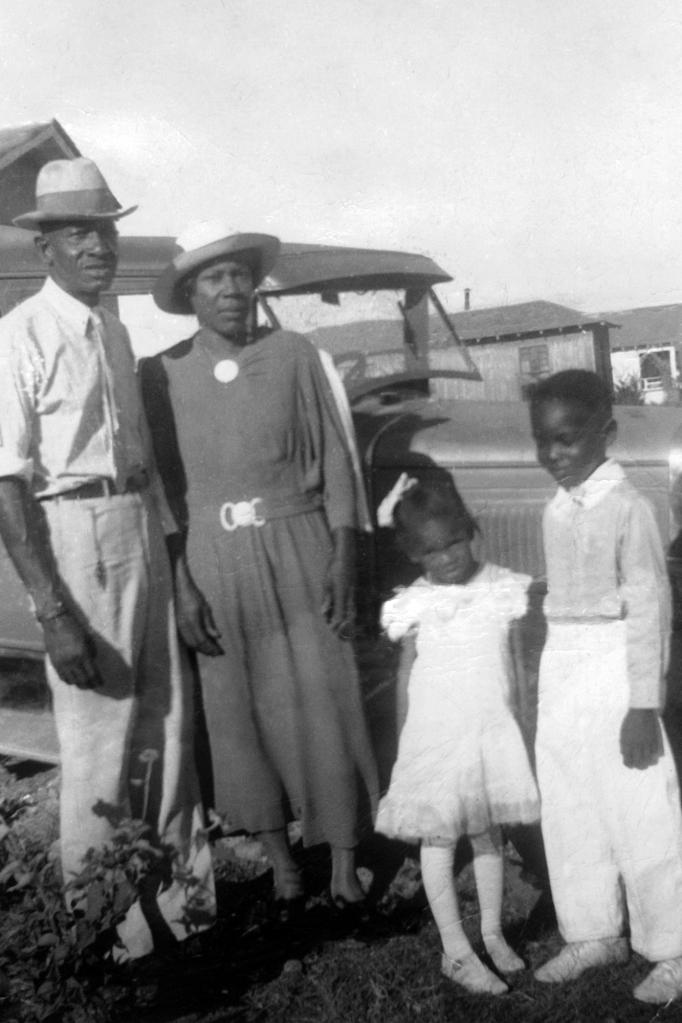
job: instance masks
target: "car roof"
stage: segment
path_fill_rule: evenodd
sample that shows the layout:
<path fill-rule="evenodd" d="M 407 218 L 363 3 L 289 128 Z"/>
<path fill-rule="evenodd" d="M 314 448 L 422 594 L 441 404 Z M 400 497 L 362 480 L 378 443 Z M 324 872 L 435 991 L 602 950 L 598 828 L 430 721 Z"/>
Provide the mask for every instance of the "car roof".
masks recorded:
<path fill-rule="evenodd" d="M 411 286 L 427 286 L 453 279 L 430 258 L 419 254 L 377 249 L 284 242 L 276 265 L 260 286 L 260 291 L 266 295 L 313 294 L 327 290 L 335 292 L 407 288 Z M 178 250 L 172 237 L 166 236 L 123 236 L 120 240 L 117 278 L 129 278 L 152 282 Z M 0 279 L 43 278 L 44 268 L 33 244 L 34 233 L 23 229 L 0 225 Z"/>
<path fill-rule="evenodd" d="M 451 276 L 427 256 L 399 251 L 315 244 L 283 243 L 278 259 L 273 269 L 258 288 L 262 293 L 276 295 L 315 293 L 324 290 L 339 292 L 392 289 L 414 286 L 428 286 L 452 280 Z"/>

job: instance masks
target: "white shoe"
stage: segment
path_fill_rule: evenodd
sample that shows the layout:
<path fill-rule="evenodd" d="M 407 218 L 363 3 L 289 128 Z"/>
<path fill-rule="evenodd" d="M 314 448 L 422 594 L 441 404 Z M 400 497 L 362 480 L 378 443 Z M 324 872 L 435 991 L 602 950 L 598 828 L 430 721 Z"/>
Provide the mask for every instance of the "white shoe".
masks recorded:
<path fill-rule="evenodd" d="M 628 945 L 624 938 L 605 939 L 567 943 L 559 953 L 536 971 L 533 976 L 542 983 L 560 983 L 576 979 L 589 968 L 627 961 L 629 954 Z"/>
<path fill-rule="evenodd" d="M 497 970 L 503 973 L 511 973 L 520 971 L 525 969 L 525 963 L 510 947 L 503 936 L 499 931 L 498 932 L 483 936 L 484 945 Z"/>
<path fill-rule="evenodd" d="M 653 969 L 641 983 L 634 988 L 633 995 L 638 1001 L 654 1004 L 666 1004 L 682 995 L 682 958 L 676 958 L 657 963 Z"/>
<path fill-rule="evenodd" d="M 450 959 L 444 952 L 441 961 L 441 970 L 444 976 L 465 988 L 469 993 L 480 994 L 501 995 L 509 990 L 507 984 L 486 967 L 473 951 L 461 960 Z"/>

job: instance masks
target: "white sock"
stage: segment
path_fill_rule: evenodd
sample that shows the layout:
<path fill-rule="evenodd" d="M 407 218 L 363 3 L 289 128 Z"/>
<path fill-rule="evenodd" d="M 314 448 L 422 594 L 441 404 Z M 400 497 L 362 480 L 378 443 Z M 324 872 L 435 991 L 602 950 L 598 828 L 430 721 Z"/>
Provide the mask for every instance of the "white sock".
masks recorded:
<path fill-rule="evenodd" d="M 473 952 L 462 926 L 454 876 L 454 864 L 455 846 L 434 846 L 422 845 L 420 855 L 423 884 L 440 936 L 444 952 L 450 959 L 460 960 Z"/>
<path fill-rule="evenodd" d="M 497 825 L 484 834 L 471 837 L 473 856 L 473 866 L 479 903 L 481 924 L 481 933 L 483 937 L 501 933 L 501 916 L 503 889 L 503 875 L 504 871 L 501 832 Z"/>

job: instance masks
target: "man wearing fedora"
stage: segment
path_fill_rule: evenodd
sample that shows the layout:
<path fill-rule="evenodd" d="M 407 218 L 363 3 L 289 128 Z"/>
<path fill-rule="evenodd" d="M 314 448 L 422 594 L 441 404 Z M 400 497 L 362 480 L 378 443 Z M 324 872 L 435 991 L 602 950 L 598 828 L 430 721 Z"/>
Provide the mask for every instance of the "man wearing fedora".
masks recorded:
<path fill-rule="evenodd" d="M 193 758 L 191 678 L 177 636 L 172 583 L 164 535 L 177 531 L 155 471 L 128 332 L 98 301 L 114 277 L 117 264 L 117 221 L 137 207 L 122 210 L 93 161 L 80 158 L 48 162 L 37 176 L 36 209 L 14 219 L 17 225 L 39 231 L 35 241 L 48 272 L 43 288 L 0 320 L 0 535 L 29 594 L 44 635 L 47 668 L 61 753 L 60 827 L 62 868 L 65 880 L 81 869 L 83 854 L 111 837 L 109 806 L 148 820 L 157 838 L 173 845 L 201 883 L 203 920 L 210 918 L 214 902 L 209 849 L 198 836 L 201 820 Z M 186 888 L 169 883 L 130 909 L 118 932 L 131 959 L 186 935 Z"/>

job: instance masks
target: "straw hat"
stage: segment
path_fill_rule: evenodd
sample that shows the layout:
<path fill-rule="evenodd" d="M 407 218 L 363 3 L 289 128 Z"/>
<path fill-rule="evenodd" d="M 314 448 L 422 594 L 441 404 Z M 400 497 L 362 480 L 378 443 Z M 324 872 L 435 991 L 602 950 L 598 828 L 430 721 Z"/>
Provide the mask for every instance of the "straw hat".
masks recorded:
<path fill-rule="evenodd" d="M 133 212 L 137 206 L 123 210 L 111 192 L 103 176 L 94 162 L 86 158 L 80 157 L 72 159 L 61 159 L 48 162 L 41 168 L 36 181 L 36 209 L 14 218 L 13 223 L 20 227 L 37 230 L 42 224 L 58 221 L 84 221 L 106 219 L 116 220 Z"/>
<path fill-rule="evenodd" d="M 193 312 L 182 284 L 190 273 L 219 258 L 238 256 L 253 268 L 254 284 L 258 284 L 274 266 L 280 249 L 279 238 L 265 234 L 236 232 L 220 221 L 194 223 L 175 240 L 179 250 L 171 262 L 162 272 L 153 289 L 154 302 L 164 311 L 177 314 L 189 314 Z"/>

